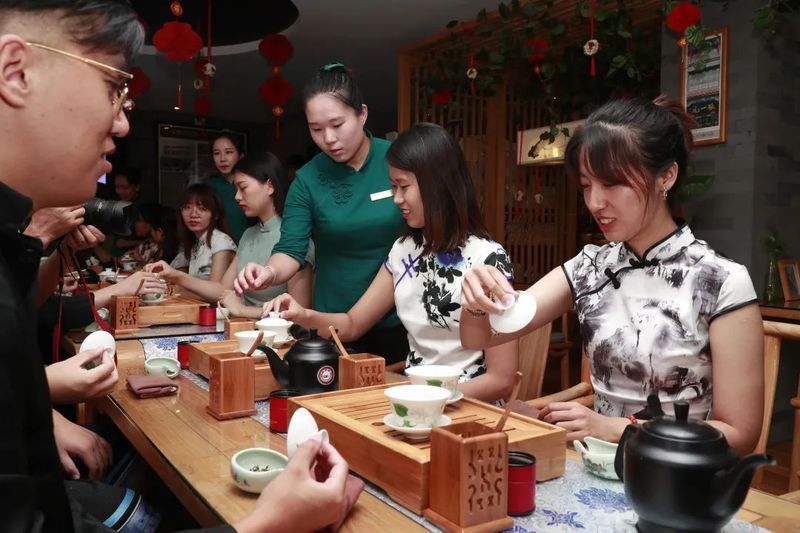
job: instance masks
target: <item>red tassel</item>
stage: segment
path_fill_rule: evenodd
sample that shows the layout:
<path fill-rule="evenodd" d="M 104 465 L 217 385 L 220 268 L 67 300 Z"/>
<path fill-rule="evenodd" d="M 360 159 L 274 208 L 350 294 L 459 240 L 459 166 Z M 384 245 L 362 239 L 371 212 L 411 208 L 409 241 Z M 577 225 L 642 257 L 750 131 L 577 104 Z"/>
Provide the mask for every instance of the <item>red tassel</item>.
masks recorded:
<path fill-rule="evenodd" d="M 590 76 L 595 78 L 596 74 L 596 70 L 595 57 L 593 56 L 591 57 L 590 68 Z"/>
<path fill-rule="evenodd" d="M 474 95 L 476 91 L 476 85 L 474 80 L 470 82 L 470 93 Z"/>
<path fill-rule="evenodd" d="M 590 39 L 595 39 L 595 8 L 596 0 L 590 0 Z M 592 54 L 590 64 L 590 76 L 595 78 L 596 74 L 595 56 Z"/>
<path fill-rule="evenodd" d="M 280 120 L 279 118 L 276 118 L 275 129 L 275 140 L 279 140 L 281 135 Z"/>

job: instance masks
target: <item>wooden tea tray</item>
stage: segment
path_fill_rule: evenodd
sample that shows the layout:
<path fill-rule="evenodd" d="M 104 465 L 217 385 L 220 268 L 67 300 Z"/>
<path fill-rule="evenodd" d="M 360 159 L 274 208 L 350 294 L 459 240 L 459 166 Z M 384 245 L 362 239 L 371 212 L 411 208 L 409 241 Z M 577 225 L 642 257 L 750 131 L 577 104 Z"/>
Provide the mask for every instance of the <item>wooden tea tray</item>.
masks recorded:
<path fill-rule="evenodd" d="M 290 415 L 299 407 L 304 407 L 312 413 L 319 427 L 327 430 L 331 441 L 348 462 L 351 469 L 382 488 L 394 499 L 409 509 L 419 514 L 428 506 L 429 487 L 428 482 L 430 455 L 430 440 L 412 441 L 404 439 L 402 434 L 383 424 L 383 417 L 390 413 L 390 405 L 383 391 L 392 384 L 289 398 Z M 536 457 L 537 480 L 542 481 L 564 475 L 566 454 L 565 431 L 555 426 L 511 412 L 503 430 L 508 436 L 508 450 L 529 452 Z M 466 398 L 446 407 L 445 413 L 454 423 L 472 421 L 494 426 L 504 412 L 501 408 L 473 399 Z"/>
<path fill-rule="evenodd" d="M 164 301 L 159 303 L 151 304 L 140 303 L 138 307 L 138 327 L 144 327 L 154 325 L 177 324 L 184 323 L 199 324 L 199 311 L 200 307 L 206 305 L 205 302 L 181 296 L 170 296 Z"/>

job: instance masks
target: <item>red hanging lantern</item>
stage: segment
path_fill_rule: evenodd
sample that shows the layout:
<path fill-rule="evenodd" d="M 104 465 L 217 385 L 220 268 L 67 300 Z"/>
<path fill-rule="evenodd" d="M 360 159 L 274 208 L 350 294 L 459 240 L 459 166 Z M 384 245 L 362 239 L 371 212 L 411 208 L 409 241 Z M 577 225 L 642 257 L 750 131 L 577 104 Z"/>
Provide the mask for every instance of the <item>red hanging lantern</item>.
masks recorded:
<path fill-rule="evenodd" d="M 259 88 L 259 96 L 268 104 L 272 106 L 283 106 L 290 100 L 294 90 L 292 84 L 280 76 L 268 78 Z"/>
<path fill-rule="evenodd" d="M 129 85 L 129 96 L 134 99 L 148 91 L 150 88 L 151 83 L 149 78 L 145 72 L 138 66 L 132 69 L 131 72 L 134 76 Z"/>
<path fill-rule="evenodd" d="M 281 34 L 268 34 L 259 44 L 259 52 L 271 65 L 281 65 L 287 62 L 293 56 L 294 48 L 288 38 Z"/>
<path fill-rule="evenodd" d="M 668 15 L 666 21 L 666 25 L 672 30 L 682 35 L 687 28 L 696 24 L 701 20 L 701 8 L 692 2 L 682 2 L 675 5 Z"/>
<path fill-rule="evenodd" d="M 209 115 L 213 108 L 213 104 L 206 95 L 202 95 L 196 99 L 193 104 L 193 107 L 196 113 L 201 116 L 205 116 Z"/>
<path fill-rule="evenodd" d="M 190 24 L 181 22 L 168 22 L 154 35 L 153 42 L 154 46 L 167 57 L 168 60 L 175 61 L 186 61 L 190 59 L 199 52 L 203 45 L 202 38 L 192 28 Z"/>

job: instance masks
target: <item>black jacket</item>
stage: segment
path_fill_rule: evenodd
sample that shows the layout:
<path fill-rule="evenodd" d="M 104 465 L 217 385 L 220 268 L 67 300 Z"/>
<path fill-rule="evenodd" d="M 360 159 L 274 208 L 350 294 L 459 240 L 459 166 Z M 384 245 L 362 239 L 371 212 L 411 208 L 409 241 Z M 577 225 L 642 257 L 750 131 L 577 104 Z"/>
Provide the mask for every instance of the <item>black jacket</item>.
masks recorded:
<path fill-rule="evenodd" d="M 40 527 L 42 531 L 73 531 L 70 505 L 64 489 L 62 471 L 55 444 L 49 395 L 44 369 L 37 347 L 35 298 L 36 280 L 42 249 L 40 240 L 22 235 L 19 229 L 31 210 L 32 202 L 0 182 L 0 309 L 0 531 L 26 531 Z"/>

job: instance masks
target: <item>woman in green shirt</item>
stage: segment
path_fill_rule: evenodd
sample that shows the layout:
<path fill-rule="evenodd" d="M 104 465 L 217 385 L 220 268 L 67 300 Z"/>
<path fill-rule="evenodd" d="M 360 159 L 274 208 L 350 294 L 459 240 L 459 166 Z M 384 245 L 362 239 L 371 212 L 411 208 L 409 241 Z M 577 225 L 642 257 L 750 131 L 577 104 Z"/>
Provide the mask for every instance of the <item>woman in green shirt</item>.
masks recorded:
<path fill-rule="evenodd" d="M 240 240 L 236 255 L 219 281 L 205 280 L 175 269 L 163 262 L 159 264 L 162 269 L 160 274 L 163 278 L 175 283 L 210 302 L 221 301 L 234 315 L 260 319 L 263 303 L 285 292 L 311 306 L 311 295 L 312 267 L 314 263 L 314 251 L 312 246 L 305 257 L 305 266 L 284 284 L 276 284 L 266 289 L 247 293 L 241 298 L 232 291 L 234 280 L 238 271 L 250 262 L 264 263 L 268 259 L 281 235 L 281 215 L 283 211 L 288 183 L 283 167 L 275 155 L 269 152 L 249 154 L 238 161 L 232 172 L 236 189 L 235 198 L 237 205 L 235 209 L 258 219 L 258 223 L 246 229 Z"/>
<path fill-rule="evenodd" d="M 299 170 L 287 196 L 280 242 L 275 247 L 268 263 L 251 263 L 241 270 L 236 281 L 236 292 L 244 293 L 284 282 L 301 267 L 312 236 L 316 245 L 316 278 L 314 286 L 314 309 L 330 313 L 347 312 L 366 291 L 403 227 L 401 212 L 393 205 L 388 165 L 385 155 L 390 143 L 371 136 L 364 128 L 368 112 L 359 89 L 343 64 L 331 64 L 320 69 L 304 88 L 303 99 L 311 137 L 322 152 Z M 351 344 L 352 349 L 384 356 L 390 363 L 404 360 L 408 352 L 406 332 L 393 309 L 369 331 Z"/>
<path fill-rule="evenodd" d="M 230 233 L 234 240 L 238 243 L 249 223 L 247 215 L 238 207 L 235 197 L 236 189 L 234 182 L 234 168 L 238 161 L 245 155 L 241 138 L 233 134 L 223 133 L 214 139 L 212 146 L 212 154 L 215 165 L 219 173 L 208 180 L 208 184 L 217 190 L 223 201 Z"/>

